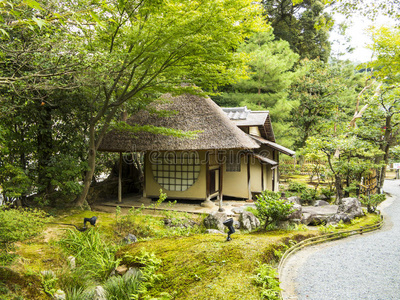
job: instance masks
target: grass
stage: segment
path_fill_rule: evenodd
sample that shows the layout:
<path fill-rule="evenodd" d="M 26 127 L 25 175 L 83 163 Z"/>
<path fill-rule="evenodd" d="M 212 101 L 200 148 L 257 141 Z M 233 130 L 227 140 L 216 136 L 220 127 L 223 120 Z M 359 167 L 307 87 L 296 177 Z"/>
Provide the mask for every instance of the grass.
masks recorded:
<path fill-rule="evenodd" d="M 151 296 L 156 296 L 162 292 L 167 292 L 175 297 L 174 299 L 260 299 L 260 290 L 253 282 L 252 276 L 260 263 L 276 264 L 278 260 L 276 248 L 283 244 L 288 244 L 290 240 L 301 240 L 317 233 L 308 232 L 304 233 L 281 231 L 267 233 L 241 234 L 234 235 L 232 241 L 226 242 L 224 235 L 195 235 L 188 237 L 176 237 L 142 242 L 122 248 L 116 255 L 123 259 L 123 263 L 136 265 L 129 259 L 138 255 L 143 251 L 152 252 L 163 261 L 158 273 L 163 275 L 163 279 L 150 290 Z"/>
<path fill-rule="evenodd" d="M 148 286 L 149 296 L 160 297 L 164 291 L 176 299 L 261 299 L 261 288 L 253 281 L 257 271 L 264 264 L 275 266 L 286 249 L 293 243 L 320 233 L 316 230 L 302 230 L 259 232 L 247 234 L 236 232 L 232 237 L 232 241 L 226 243 L 226 235 L 200 234 L 201 230 L 188 231 L 175 228 L 165 228 L 162 221 L 163 216 L 148 216 L 141 214 L 121 214 L 98 212 L 86 212 L 74 211 L 59 211 L 55 216 L 55 222 L 83 225 L 83 217 L 98 216 L 97 231 L 101 238 L 114 245 L 119 244 L 122 236 L 134 228 L 141 231 L 140 242 L 120 248 L 117 253 L 117 258 L 122 260 L 121 264 L 136 267 L 143 266 L 134 259 L 144 253 L 154 253 L 155 257 L 161 261 L 157 271 L 158 278 Z M 73 272 L 67 267 L 67 256 L 71 254 L 62 250 L 58 241 L 71 231 L 71 227 L 54 224 L 47 224 L 43 232 L 39 235 L 22 242 L 16 243 L 15 253 L 19 256 L 9 268 L 0 268 L 0 299 L 51 299 L 44 291 L 39 275 L 42 270 L 53 270 L 58 278 L 55 288 L 73 291 L 70 299 L 79 299 L 79 294 L 84 288 L 106 282 L 104 276 L 92 278 L 81 268 Z M 376 222 L 377 218 L 371 213 L 364 218 L 359 219 L 339 230 L 354 229 Z M 188 214 L 169 214 L 170 218 L 190 218 Z M 116 223 L 116 218 L 126 222 Z M 76 296 L 72 297 L 73 292 Z"/>

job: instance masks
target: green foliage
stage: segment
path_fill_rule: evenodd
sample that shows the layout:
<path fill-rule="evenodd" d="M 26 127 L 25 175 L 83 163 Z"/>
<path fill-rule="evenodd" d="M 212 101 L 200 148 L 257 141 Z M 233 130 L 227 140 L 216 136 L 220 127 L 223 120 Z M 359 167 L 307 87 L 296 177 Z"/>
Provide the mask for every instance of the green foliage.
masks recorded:
<path fill-rule="evenodd" d="M 107 298 L 109 300 L 130 300 L 139 299 L 139 295 L 146 291 L 145 290 L 142 283 L 144 279 L 141 272 L 139 270 L 135 270 L 135 271 L 127 273 L 122 276 L 111 276 L 104 284 L 104 288 L 106 292 Z"/>
<path fill-rule="evenodd" d="M 305 183 L 301 183 L 293 181 L 294 182 L 290 182 L 288 187 L 288 191 L 295 192 L 300 194 L 301 193 L 305 190 L 307 189 L 307 185 Z"/>
<path fill-rule="evenodd" d="M 58 280 L 54 273 L 50 272 L 45 272 L 43 275 L 41 272 L 40 276 L 42 284 L 43 289 L 48 295 L 53 296 L 56 291 L 56 284 Z"/>
<path fill-rule="evenodd" d="M 38 209 L 21 209 L 23 208 L 13 209 L 6 207 L 8 206 L 4 206 L 0 208 L 0 245 L 2 245 L 19 241 L 22 241 L 31 237 L 39 234 L 42 230 L 45 224 L 49 220 L 46 217 L 46 213 Z"/>
<path fill-rule="evenodd" d="M 306 204 L 308 205 L 312 204 L 314 200 L 316 200 L 317 191 L 315 189 L 311 188 L 307 188 L 303 190 L 302 189 L 300 197 L 302 202 L 302 204 Z"/>
<path fill-rule="evenodd" d="M 262 299 L 273 300 L 280 300 L 280 291 L 278 273 L 276 269 L 271 266 L 267 264 L 261 264 L 256 271 L 257 275 L 253 277 L 255 284 L 261 288 L 261 295 Z"/>
<path fill-rule="evenodd" d="M 370 214 L 371 213 L 375 212 L 378 205 L 384 201 L 385 201 L 386 197 L 386 195 L 384 194 L 373 194 L 369 195 L 361 195 L 360 197 L 360 201 L 363 205 L 367 206 L 367 210 Z"/>
<path fill-rule="evenodd" d="M 120 259 L 115 258 L 115 253 L 118 249 L 118 246 L 113 245 L 105 241 L 105 239 L 97 228 L 92 228 L 87 231 L 81 232 L 75 230 L 67 229 L 66 234 L 58 243 L 67 254 L 75 256 L 77 264 L 87 271 L 94 278 L 101 280 L 103 280 L 108 277 L 112 270 L 118 266 L 120 262 Z"/>
<path fill-rule="evenodd" d="M 291 49 L 303 58 L 314 59 L 320 58 L 322 60 L 327 62 L 329 57 L 330 52 L 329 31 L 333 23 L 332 17 L 324 8 L 323 2 L 318 0 L 304 1 L 299 0 L 295 1 L 289 0 L 262 0 L 268 22 L 272 25 L 276 38 L 289 42 Z"/>
<path fill-rule="evenodd" d="M 292 208 L 293 204 L 283 199 L 280 199 L 280 193 L 270 191 L 266 190 L 261 193 L 261 195 L 257 196 L 257 201 L 255 202 L 258 212 L 258 216 L 260 219 L 260 221 L 264 223 L 264 229 L 266 229 L 268 225 L 276 223 L 278 221 L 282 220 L 293 212 Z"/>
<path fill-rule="evenodd" d="M 320 191 L 321 194 L 327 197 L 328 201 L 330 201 L 331 197 L 335 195 L 335 191 L 333 189 L 329 188 L 321 188 Z"/>
<path fill-rule="evenodd" d="M 4 196 L 6 202 L 11 202 L 16 199 L 24 195 L 28 194 L 31 188 L 31 181 L 29 177 L 28 177 L 23 169 L 17 166 L 9 164 L 6 162 L 1 163 L 1 156 L 0 159 L 0 182 L 1 192 Z"/>

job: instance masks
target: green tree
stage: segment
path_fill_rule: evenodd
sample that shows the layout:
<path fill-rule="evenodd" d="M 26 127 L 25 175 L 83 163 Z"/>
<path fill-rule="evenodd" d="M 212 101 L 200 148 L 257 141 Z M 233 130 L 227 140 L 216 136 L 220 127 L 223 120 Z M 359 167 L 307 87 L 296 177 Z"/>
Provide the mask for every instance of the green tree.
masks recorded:
<path fill-rule="evenodd" d="M 338 204 L 344 196 L 349 196 L 350 191 L 354 191 L 359 194 L 359 185 L 362 179 L 367 177 L 371 174 L 372 170 L 380 166 L 375 163 L 375 159 L 381 152 L 376 147 L 374 143 L 359 138 L 351 131 L 343 130 L 340 135 L 333 136 L 328 133 L 324 136 L 315 136 L 308 138 L 304 151 L 310 153 L 321 153 L 326 157 L 327 165 L 335 180 L 336 197 Z"/>
<path fill-rule="evenodd" d="M 274 30 L 275 37 L 277 40 L 281 39 L 289 42 L 291 49 L 300 55 L 301 59 L 307 58 L 310 59 L 320 59 L 327 63 L 330 53 L 329 31 L 333 23 L 332 18 L 324 9 L 324 2 L 317 0 L 294 1 L 290 0 L 263 0 L 262 3 L 264 7 L 268 22 L 270 23 Z"/>
<path fill-rule="evenodd" d="M 79 53 L 85 53 L 86 63 L 90 67 L 80 78 L 87 90 L 87 95 L 90 100 L 89 108 L 90 112 L 88 134 L 88 171 L 85 176 L 83 191 L 76 204 L 82 205 L 89 189 L 96 163 L 96 152 L 104 136 L 123 105 L 133 108 L 144 107 L 149 101 L 148 96 L 167 92 L 178 93 L 195 91 L 194 85 L 210 89 L 222 84 L 230 83 L 241 71 L 244 61 L 238 54 L 232 51 L 252 32 L 266 29 L 260 16 L 260 6 L 249 0 L 217 1 L 160 1 L 141 0 L 143 1 L 121 1 L 114 3 L 83 2 L 90 10 L 90 14 L 85 16 L 87 20 L 78 26 L 79 30 L 70 27 L 70 38 L 73 43 L 80 46 Z M 70 7 L 74 11 L 78 11 L 78 7 Z M 181 86 L 182 82 L 193 86 Z"/>
<path fill-rule="evenodd" d="M 286 41 L 275 41 L 272 31 L 255 34 L 239 47 L 239 53 L 244 54 L 249 56 L 248 67 L 248 77 L 239 80 L 227 89 L 219 96 L 213 98 L 220 106 L 247 106 L 252 109 L 259 110 L 264 110 L 268 109 L 274 121 L 274 130 L 279 137 L 281 143 L 285 135 L 285 131 L 288 127 L 286 121 L 292 105 L 287 98 L 288 88 L 297 76 L 296 72 L 293 72 L 293 67 L 297 61 L 299 56 L 292 51 Z M 284 140 L 283 144 L 288 144 Z"/>
<path fill-rule="evenodd" d="M 342 122 L 350 118 L 350 110 L 358 94 L 361 84 L 360 80 L 363 74 L 357 74 L 352 65 L 340 62 L 329 64 L 319 61 L 302 60 L 299 65 L 302 75 L 292 84 L 288 97 L 294 101 L 298 101 L 298 106 L 292 109 L 291 114 L 291 120 L 295 129 L 293 137 L 295 138 L 295 145 L 300 148 L 304 146 L 308 137 L 325 132 L 329 128 L 333 128 Z"/>

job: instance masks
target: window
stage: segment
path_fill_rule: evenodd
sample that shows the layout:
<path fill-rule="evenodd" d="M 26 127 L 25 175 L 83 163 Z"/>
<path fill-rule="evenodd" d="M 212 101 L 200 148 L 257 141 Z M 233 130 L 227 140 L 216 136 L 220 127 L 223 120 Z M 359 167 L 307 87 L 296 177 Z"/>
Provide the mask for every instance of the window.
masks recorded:
<path fill-rule="evenodd" d="M 155 181 L 159 183 L 163 188 L 169 191 L 185 191 L 195 183 L 199 175 L 201 167 L 200 164 L 200 160 L 197 153 L 191 152 L 181 152 L 177 153 L 171 152 L 166 153 L 159 153 L 156 158 L 152 157 L 152 171 Z"/>
<path fill-rule="evenodd" d="M 230 152 L 228 156 L 227 155 L 226 167 L 226 171 L 229 172 L 240 172 L 241 170 L 241 157 L 239 152 L 237 153 Z"/>

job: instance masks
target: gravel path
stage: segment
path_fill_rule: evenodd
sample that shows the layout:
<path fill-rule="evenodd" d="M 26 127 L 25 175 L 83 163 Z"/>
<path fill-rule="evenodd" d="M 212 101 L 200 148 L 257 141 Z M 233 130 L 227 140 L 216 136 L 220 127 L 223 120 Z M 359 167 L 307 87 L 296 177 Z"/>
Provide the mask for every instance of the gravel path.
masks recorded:
<path fill-rule="evenodd" d="M 285 265 L 280 278 L 282 283 L 281 287 L 284 289 L 284 299 L 313 300 L 400 300 L 400 180 L 387 180 L 383 189 L 394 197 L 384 202 L 382 209 L 385 219 L 385 225 L 381 230 L 359 236 L 317 246 L 313 246 L 299 252 L 291 257 Z"/>

